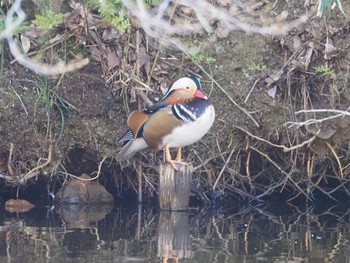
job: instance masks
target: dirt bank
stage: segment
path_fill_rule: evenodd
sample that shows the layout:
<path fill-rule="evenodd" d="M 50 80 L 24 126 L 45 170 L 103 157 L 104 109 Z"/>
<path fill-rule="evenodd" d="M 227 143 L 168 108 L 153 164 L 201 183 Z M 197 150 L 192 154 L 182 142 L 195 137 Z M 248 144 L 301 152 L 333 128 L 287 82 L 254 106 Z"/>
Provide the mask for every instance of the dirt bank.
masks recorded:
<path fill-rule="evenodd" d="M 0 173 L 3 178 L 1 184 L 10 188 L 36 183 L 37 176 L 46 178 L 47 189 L 54 190 L 55 181 L 61 183 L 71 175 L 78 176 L 83 173 L 99 176 L 99 180 L 116 193 L 121 194 L 121 189 L 137 189 L 135 167 L 141 164 L 143 174 L 148 178 L 143 183 L 144 192 L 150 196 L 154 196 L 157 182 L 157 165 L 162 159 L 162 153 L 146 150 L 121 164 L 114 161 L 113 157 L 118 149 L 115 140 L 125 132 L 127 114 L 132 110 L 145 106 L 145 101 L 139 95 L 141 91 L 154 102 L 161 97 L 167 84 L 174 78 L 194 72 L 202 77 L 204 92 L 210 95 L 217 112 L 215 125 L 202 141 L 185 149 L 184 156 L 196 166 L 194 186 L 206 192 L 215 186 L 215 190 L 224 189 L 227 195 L 251 198 L 259 198 L 282 192 L 288 198 L 303 196 L 312 199 L 317 192 L 333 198 L 334 190 L 347 194 L 349 121 L 348 117 L 338 117 L 307 126 L 300 122 L 334 116 L 332 112 L 294 114 L 299 110 L 322 109 L 347 110 L 349 102 L 348 86 L 349 52 L 349 24 L 339 18 L 340 14 L 334 13 L 334 18 L 327 21 L 327 28 L 317 17 L 283 37 L 270 37 L 236 31 L 224 38 L 213 36 L 195 40 L 202 49 L 205 57 L 200 60 L 190 59 L 177 51 L 170 51 L 164 48 L 158 53 L 158 46 L 148 46 L 149 40 L 141 30 L 135 28 L 128 36 L 123 35 L 113 42 L 104 42 L 108 51 L 118 60 L 112 65 L 96 55 L 98 50 L 84 48 L 84 52 L 92 59 L 89 65 L 78 71 L 54 79 L 37 75 L 12 62 L 12 56 L 6 53 L 1 83 L 0 112 Z"/>

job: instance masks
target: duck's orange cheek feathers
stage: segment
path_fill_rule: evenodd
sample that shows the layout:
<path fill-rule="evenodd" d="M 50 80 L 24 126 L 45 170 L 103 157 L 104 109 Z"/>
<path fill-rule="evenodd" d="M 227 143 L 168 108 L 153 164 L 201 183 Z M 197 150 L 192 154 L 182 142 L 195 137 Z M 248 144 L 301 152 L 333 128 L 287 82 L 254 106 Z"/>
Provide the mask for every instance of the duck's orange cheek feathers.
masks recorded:
<path fill-rule="evenodd" d="M 135 138 L 136 138 L 140 129 L 144 123 L 148 120 L 149 116 L 149 115 L 143 112 L 139 111 L 135 110 L 137 111 L 133 111 L 130 115 L 127 122 L 128 127 L 130 128 L 133 133 Z"/>
<path fill-rule="evenodd" d="M 173 91 L 173 92 L 168 98 L 163 101 L 164 104 L 171 104 L 171 105 L 179 103 L 185 103 L 189 101 L 193 98 L 194 92 L 195 91 L 191 90 L 190 90 L 181 89 Z"/>

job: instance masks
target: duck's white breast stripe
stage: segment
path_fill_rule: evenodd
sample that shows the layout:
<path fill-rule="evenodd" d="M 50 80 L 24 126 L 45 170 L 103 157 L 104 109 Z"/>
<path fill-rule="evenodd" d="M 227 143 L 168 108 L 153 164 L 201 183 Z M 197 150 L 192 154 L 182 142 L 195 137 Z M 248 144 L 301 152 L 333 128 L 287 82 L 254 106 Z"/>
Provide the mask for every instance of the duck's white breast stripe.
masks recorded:
<path fill-rule="evenodd" d="M 184 106 L 180 104 L 175 104 L 173 107 L 173 108 L 175 112 L 175 116 L 180 119 L 186 122 L 192 122 L 196 120 L 197 119 L 196 115 L 187 108 Z"/>

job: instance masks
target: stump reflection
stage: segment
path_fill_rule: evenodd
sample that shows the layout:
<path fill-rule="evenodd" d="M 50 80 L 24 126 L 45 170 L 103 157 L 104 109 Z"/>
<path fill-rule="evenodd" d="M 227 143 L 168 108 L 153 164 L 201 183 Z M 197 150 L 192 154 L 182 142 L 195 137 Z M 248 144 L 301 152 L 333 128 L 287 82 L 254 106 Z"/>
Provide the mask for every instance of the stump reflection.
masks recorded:
<path fill-rule="evenodd" d="M 187 212 L 176 212 L 164 211 L 159 214 L 157 249 L 158 253 L 157 256 L 162 259 L 162 263 L 178 262 L 179 259 L 192 258 L 192 253 L 190 241 L 189 224 L 189 216 Z"/>

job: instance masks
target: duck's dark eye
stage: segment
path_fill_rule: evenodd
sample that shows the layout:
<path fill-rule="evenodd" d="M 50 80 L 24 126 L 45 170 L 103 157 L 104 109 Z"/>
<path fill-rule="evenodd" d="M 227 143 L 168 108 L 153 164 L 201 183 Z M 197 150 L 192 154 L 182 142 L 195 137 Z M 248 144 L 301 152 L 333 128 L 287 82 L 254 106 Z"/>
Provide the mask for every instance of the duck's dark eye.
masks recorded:
<path fill-rule="evenodd" d="M 190 88 L 191 87 L 187 87 L 185 88 L 189 90 Z"/>

